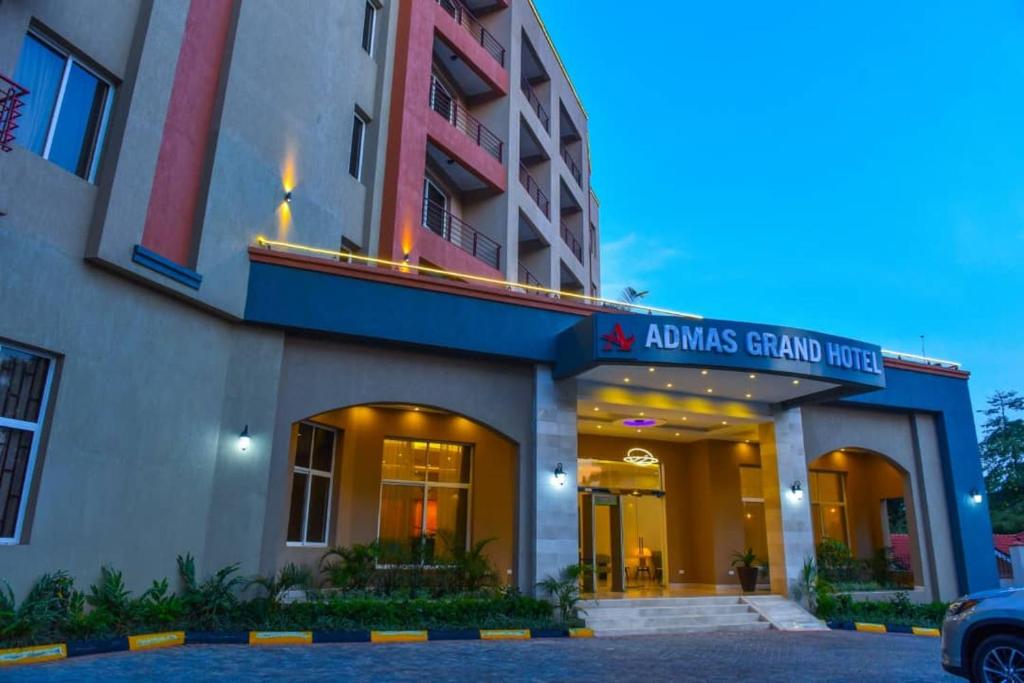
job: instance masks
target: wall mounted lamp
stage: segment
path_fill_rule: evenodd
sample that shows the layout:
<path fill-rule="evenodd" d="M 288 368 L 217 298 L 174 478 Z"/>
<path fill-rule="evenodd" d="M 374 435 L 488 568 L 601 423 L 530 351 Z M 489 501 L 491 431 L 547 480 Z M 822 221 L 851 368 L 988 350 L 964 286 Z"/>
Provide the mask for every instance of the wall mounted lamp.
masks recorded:
<path fill-rule="evenodd" d="M 564 470 L 562 463 L 558 463 L 555 467 L 553 473 L 554 478 L 556 483 L 560 486 L 564 486 L 566 482 L 567 478 L 567 474 Z"/>
<path fill-rule="evenodd" d="M 802 501 L 804 498 L 804 493 L 801 482 L 797 479 L 790 488 L 790 494 L 793 499 L 798 502 Z"/>
<path fill-rule="evenodd" d="M 251 438 L 249 434 L 248 425 L 245 425 L 243 431 L 239 434 L 238 441 L 238 447 L 241 452 L 246 452 L 251 445 Z"/>
<path fill-rule="evenodd" d="M 972 488 L 969 493 L 971 501 L 976 504 L 980 504 L 983 499 L 982 493 L 976 488 Z"/>

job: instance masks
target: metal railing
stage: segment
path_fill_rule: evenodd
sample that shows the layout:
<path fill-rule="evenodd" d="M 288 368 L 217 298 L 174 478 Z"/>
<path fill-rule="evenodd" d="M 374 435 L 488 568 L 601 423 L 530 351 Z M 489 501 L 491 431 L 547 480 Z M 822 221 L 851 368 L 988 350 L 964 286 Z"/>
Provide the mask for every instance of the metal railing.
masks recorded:
<path fill-rule="evenodd" d="M 548 198 L 529 172 L 525 165 L 520 164 L 519 178 L 521 184 L 539 207 L 545 216 L 550 216 L 550 202 Z"/>
<path fill-rule="evenodd" d="M 518 268 L 518 283 L 534 287 L 541 287 L 542 285 L 539 279 L 534 276 L 522 263 L 519 263 Z"/>
<path fill-rule="evenodd" d="M 493 268 L 500 270 L 501 246 L 497 242 L 483 234 L 445 209 L 443 205 L 424 199 L 422 222 L 424 226 L 439 236 Z"/>
<path fill-rule="evenodd" d="M 566 163 L 572 175 L 575 179 L 578 185 L 582 188 L 582 172 L 567 146 L 563 144 L 561 147 L 561 154 L 563 159 Z"/>
<path fill-rule="evenodd" d="M 521 79 L 521 88 L 527 100 L 538 117 L 546 131 L 550 131 L 550 117 L 532 86 L 526 78 Z"/>
<path fill-rule="evenodd" d="M 560 221 L 561 232 L 561 236 L 563 240 L 570 249 L 579 262 L 583 263 L 583 251 L 582 247 L 572 230 L 568 227 L 564 221 Z"/>
<path fill-rule="evenodd" d="M 465 107 L 455 100 L 444 86 L 440 83 L 436 77 L 432 77 L 430 91 L 430 108 L 448 120 L 454 127 L 462 132 L 479 146 L 496 158 L 499 162 L 503 162 L 503 153 L 504 143 L 499 137 L 466 111 Z"/>
<path fill-rule="evenodd" d="M 480 44 L 501 66 L 505 67 L 505 48 L 482 24 L 469 9 L 458 0 L 436 0 L 438 4 Z"/>
<path fill-rule="evenodd" d="M 21 110 L 24 104 L 23 97 L 28 94 L 28 90 L 0 74 L 0 151 L 10 152 L 12 148 L 10 144 L 15 138 L 14 132 L 18 127 L 16 121 L 22 114 Z"/>

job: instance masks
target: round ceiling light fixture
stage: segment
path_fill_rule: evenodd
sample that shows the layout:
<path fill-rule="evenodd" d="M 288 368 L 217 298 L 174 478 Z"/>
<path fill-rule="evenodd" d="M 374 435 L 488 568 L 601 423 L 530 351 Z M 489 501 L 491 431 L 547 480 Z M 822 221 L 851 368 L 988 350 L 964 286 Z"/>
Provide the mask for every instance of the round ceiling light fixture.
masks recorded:
<path fill-rule="evenodd" d="M 650 451 L 642 448 L 630 448 L 627 452 L 623 459 L 625 462 L 637 465 L 648 466 L 658 465 L 659 461 Z"/>
<path fill-rule="evenodd" d="M 622 420 L 620 424 L 627 427 L 636 428 L 644 428 L 657 426 L 663 423 L 665 421 L 656 419 L 643 417 L 637 418 L 630 418 Z"/>

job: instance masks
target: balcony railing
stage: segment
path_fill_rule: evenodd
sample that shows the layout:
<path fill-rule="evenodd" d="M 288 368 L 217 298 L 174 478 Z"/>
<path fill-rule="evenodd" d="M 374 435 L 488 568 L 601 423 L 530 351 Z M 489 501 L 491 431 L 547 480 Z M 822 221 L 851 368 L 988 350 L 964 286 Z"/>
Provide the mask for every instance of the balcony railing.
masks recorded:
<path fill-rule="evenodd" d="M 562 221 L 560 225 L 561 229 L 561 236 L 566 245 L 568 246 L 578 261 L 582 264 L 583 258 L 583 251 L 582 246 L 570 228 Z"/>
<path fill-rule="evenodd" d="M 582 188 L 582 173 L 573 156 L 566 145 L 561 145 L 561 154 L 563 159 L 567 165 L 572 175 L 575 179 L 578 185 Z"/>
<path fill-rule="evenodd" d="M 521 284 L 538 287 L 543 286 L 539 279 L 534 276 L 521 262 L 518 267 L 518 282 Z"/>
<path fill-rule="evenodd" d="M 520 167 L 519 177 L 521 185 L 525 188 L 527 192 L 533 199 L 545 216 L 550 216 L 550 203 L 548 198 L 541 189 L 539 185 L 534 179 L 527 169 L 525 165 L 521 164 Z"/>
<path fill-rule="evenodd" d="M 448 91 L 436 78 L 432 76 L 430 91 L 430 108 L 448 120 L 454 127 L 462 132 L 479 146 L 496 158 L 499 162 L 503 161 L 503 141 L 499 137 L 466 111 L 465 107 L 452 97 Z"/>
<path fill-rule="evenodd" d="M 423 207 L 423 225 L 439 236 L 493 268 L 500 270 L 501 245 L 481 233 L 451 213 L 442 205 L 425 199 Z"/>
<path fill-rule="evenodd" d="M 18 127 L 17 120 L 22 114 L 21 110 L 24 104 L 23 98 L 29 91 L 21 86 L 0 74 L 0 151 L 10 152 L 12 148 L 10 144 L 15 138 L 14 132 Z"/>
<path fill-rule="evenodd" d="M 437 0 L 438 4 L 459 24 L 468 31 L 479 44 L 503 67 L 505 66 L 505 48 L 480 22 L 469 9 L 458 0 Z"/>
<path fill-rule="evenodd" d="M 529 81 L 523 78 L 521 82 L 521 88 L 527 100 L 537 115 L 546 131 L 550 131 L 550 117 L 533 88 Z"/>

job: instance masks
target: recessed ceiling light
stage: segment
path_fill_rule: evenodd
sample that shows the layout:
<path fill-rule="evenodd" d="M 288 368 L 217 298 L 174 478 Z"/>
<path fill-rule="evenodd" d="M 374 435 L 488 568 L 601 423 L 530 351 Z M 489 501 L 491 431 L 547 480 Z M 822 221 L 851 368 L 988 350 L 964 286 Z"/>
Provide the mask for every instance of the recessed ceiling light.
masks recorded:
<path fill-rule="evenodd" d="M 629 383 L 630 381 L 630 379 L 631 378 L 627 377 L 622 380 L 626 383 Z"/>
<path fill-rule="evenodd" d="M 673 384 L 671 383 L 667 383 L 666 386 L 666 388 L 670 388 L 670 390 L 673 386 Z"/>
<path fill-rule="evenodd" d="M 748 399 L 752 398 L 752 394 L 750 393 L 746 393 L 745 396 Z"/>
<path fill-rule="evenodd" d="M 414 411 L 418 412 L 419 410 L 420 412 L 420 407 L 414 407 Z"/>
<path fill-rule="evenodd" d="M 800 381 L 797 379 L 795 379 L 791 382 L 795 385 L 799 385 Z"/>
<path fill-rule="evenodd" d="M 700 371 L 702 375 L 706 375 L 708 374 L 708 370 L 704 369 Z"/>
<path fill-rule="evenodd" d="M 641 433 L 642 430 L 640 429 L 635 430 L 638 432 L 636 433 Z"/>
<path fill-rule="evenodd" d="M 649 366 L 648 371 L 652 373 L 655 372 L 655 368 L 654 367 L 650 367 Z"/>
<path fill-rule="evenodd" d="M 602 426 L 601 425 L 597 425 L 596 429 L 597 428 L 598 429 L 602 429 Z"/>
<path fill-rule="evenodd" d="M 675 436 L 678 436 L 676 437 L 680 436 L 680 433 L 679 432 L 675 432 Z"/>
<path fill-rule="evenodd" d="M 749 444 L 752 441 L 749 439 L 745 439 L 745 443 Z"/>
<path fill-rule="evenodd" d="M 722 425 L 727 425 L 728 423 L 727 421 L 723 420 L 721 422 Z"/>
<path fill-rule="evenodd" d="M 749 376 L 749 379 L 756 379 L 756 374 L 751 373 Z"/>
<path fill-rule="evenodd" d="M 713 393 L 713 388 L 710 388 L 710 387 L 706 389 L 706 393 Z"/>
<path fill-rule="evenodd" d="M 641 411 L 639 414 L 640 417 L 644 417 L 645 415 L 645 413 Z"/>
<path fill-rule="evenodd" d="M 682 416 L 681 420 L 685 421 L 689 418 L 686 416 Z"/>
<path fill-rule="evenodd" d="M 599 411 L 600 410 L 598 406 L 596 406 L 592 409 L 595 411 Z"/>

